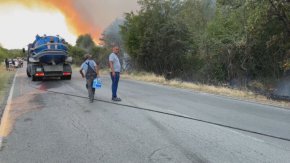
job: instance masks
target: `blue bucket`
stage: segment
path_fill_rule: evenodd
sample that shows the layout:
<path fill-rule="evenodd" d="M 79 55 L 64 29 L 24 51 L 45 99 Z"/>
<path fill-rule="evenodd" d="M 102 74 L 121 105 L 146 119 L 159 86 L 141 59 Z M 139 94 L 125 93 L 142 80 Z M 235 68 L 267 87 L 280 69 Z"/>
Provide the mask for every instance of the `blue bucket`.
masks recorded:
<path fill-rule="evenodd" d="M 100 89 L 102 87 L 102 83 L 100 79 L 99 78 L 95 78 L 97 79 L 94 79 L 93 84 L 93 88 L 98 89 Z"/>

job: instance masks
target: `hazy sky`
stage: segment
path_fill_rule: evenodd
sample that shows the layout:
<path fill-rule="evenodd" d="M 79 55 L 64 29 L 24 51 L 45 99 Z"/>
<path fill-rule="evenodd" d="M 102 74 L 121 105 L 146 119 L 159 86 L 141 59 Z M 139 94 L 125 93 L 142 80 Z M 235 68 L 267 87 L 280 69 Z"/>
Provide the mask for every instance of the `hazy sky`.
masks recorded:
<path fill-rule="evenodd" d="M 54 35 L 58 34 L 62 36 L 71 43 L 75 42 L 76 38 L 75 34 L 69 31 L 68 26 L 62 13 L 58 12 L 53 13 L 46 11 L 33 10 L 29 10 L 20 6 L 13 6 L 13 8 L 5 6 L 0 6 L 0 19 L 1 23 L 0 28 L 0 44 L 4 47 L 10 49 L 18 48 L 22 48 L 29 44 L 34 39 L 36 34 L 40 34 L 41 35 L 45 34 L 50 35 Z M 51 22 L 53 22 L 58 25 L 51 25 Z"/>
<path fill-rule="evenodd" d="M 122 17 L 125 12 L 135 11 L 138 9 L 137 0 L 48 0 L 0 0 L 0 19 L 1 23 L 0 28 L 0 44 L 4 47 L 10 49 L 26 47 L 27 44 L 33 41 L 36 34 L 43 35 L 43 34 L 52 35 L 58 34 L 65 38 L 70 44 L 75 44 L 76 39 L 78 34 L 90 33 L 97 42 L 98 39 L 102 31 L 112 22 L 118 17 Z"/>

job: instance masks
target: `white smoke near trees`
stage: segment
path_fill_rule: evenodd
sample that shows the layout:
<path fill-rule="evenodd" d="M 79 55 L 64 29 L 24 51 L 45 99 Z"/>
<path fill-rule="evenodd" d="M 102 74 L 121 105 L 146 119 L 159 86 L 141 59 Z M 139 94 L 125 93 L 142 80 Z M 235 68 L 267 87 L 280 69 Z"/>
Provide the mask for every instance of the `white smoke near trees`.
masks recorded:
<path fill-rule="evenodd" d="M 111 24 L 117 18 L 121 18 L 124 14 L 125 13 L 138 10 L 138 5 L 137 0 L 73 0 L 74 5 L 77 11 L 81 14 L 83 19 L 87 19 L 85 20 L 91 22 L 92 25 L 99 28 L 103 30 Z"/>

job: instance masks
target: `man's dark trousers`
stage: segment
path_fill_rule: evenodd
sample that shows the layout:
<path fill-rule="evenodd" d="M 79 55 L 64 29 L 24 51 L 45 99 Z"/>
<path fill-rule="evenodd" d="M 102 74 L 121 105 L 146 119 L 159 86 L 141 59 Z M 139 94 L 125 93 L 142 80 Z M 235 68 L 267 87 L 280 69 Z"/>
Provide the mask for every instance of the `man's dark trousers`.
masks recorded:
<path fill-rule="evenodd" d="M 117 96 L 117 95 L 118 84 L 120 76 L 120 72 L 115 72 L 115 76 L 112 75 L 112 71 L 111 73 L 112 87 L 112 98 L 116 98 Z"/>
<path fill-rule="evenodd" d="M 93 77 L 91 77 L 87 79 L 87 83 L 86 86 L 88 90 L 89 98 L 90 102 L 92 102 L 94 100 L 95 90 L 93 87 L 93 82 L 95 78 Z"/>

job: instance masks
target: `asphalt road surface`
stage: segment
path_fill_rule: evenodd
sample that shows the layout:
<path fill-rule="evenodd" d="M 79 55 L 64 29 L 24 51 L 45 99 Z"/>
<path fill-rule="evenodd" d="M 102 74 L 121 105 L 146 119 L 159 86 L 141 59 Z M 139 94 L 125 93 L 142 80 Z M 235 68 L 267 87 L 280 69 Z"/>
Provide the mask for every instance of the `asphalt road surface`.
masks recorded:
<path fill-rule="evenodd" d="M 290 162 L 290 143 L 287 139 L 290 139 L 290 114 L 289 110 L 240 101 L 218 96 L 167 87 L 122 79 L 119 84 L 119 95 L 123 101 L 116 104 L 123 104 L 158 111 L 159 113 L 109 103 L 111 94 L 110 87 L 111 82 L 107 74 L 102 74 L 103 88 L 96 91 L 95 102 L 89 103 L 85 86 L 85 82 L 76 71 L 71 81 L 49 80 L 34 82 L 25 75 L 25 69 L 19 69 L 17 73 L 11 90 L 11 94 L 2 119 L 0 130 L 0 142 L 1 146 L 0 157 L 0 163 L 87 163 L 104 162 L 113 163 L 117 162 L 126 163 L 156 162 L 167 163 L 173 162 L 177 163 L 198 162 L 228 163 L 239 162 Z M 262 135 L 211 124 L 206 122 L 210 122 L 261 133 Z M 204 122 L 173 116 L 174 114 L 206 121 Z M 286 139 L 282 140 L 274 137 L 278 137 Z M 162 114 L 162 112 L 171 114 Z"/>

